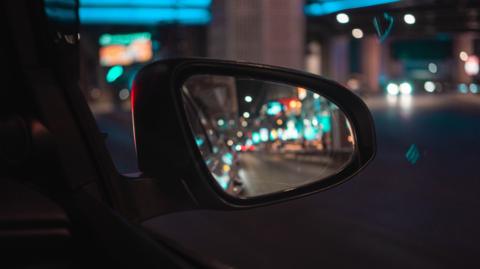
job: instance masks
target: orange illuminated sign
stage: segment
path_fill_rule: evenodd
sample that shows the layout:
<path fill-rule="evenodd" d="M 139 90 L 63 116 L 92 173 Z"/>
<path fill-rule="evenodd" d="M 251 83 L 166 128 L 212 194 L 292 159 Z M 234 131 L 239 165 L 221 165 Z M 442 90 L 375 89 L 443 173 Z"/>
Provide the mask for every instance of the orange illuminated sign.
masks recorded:
<path fill-rule="evenodd" d="M 135 40 L 128 45 L 116 44 L 109 45 L 101 47 L 99 51 L 100 61 L 101 66 L 108 66 L 121 65 L 126 66 L 138 62 L 145 62 L 151 60 L 153 56 L 152 47 L 152 42 L 148 39 L 143 38 Z"/>

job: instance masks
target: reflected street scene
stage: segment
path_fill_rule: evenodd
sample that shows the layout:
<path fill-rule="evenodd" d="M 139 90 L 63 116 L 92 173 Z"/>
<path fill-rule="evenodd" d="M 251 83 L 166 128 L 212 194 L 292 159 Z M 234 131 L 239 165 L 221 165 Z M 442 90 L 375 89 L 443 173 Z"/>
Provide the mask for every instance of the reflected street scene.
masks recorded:
<path fill-rule="evenodd" d="M 273 82 L 238 77 L 211 75 L 197 75 L 186 80 L 182 89 L 185 110 L 197 145 L 211 174 L 220 187 L 229 194 L 238 197 L 251 197 L 284 191 L 327 178 L 339 172 L 353 157 L 355 145 L 354 136 L 347 119 L 343 113 L 336 105 L 313 91 L 301 87 Z"/>

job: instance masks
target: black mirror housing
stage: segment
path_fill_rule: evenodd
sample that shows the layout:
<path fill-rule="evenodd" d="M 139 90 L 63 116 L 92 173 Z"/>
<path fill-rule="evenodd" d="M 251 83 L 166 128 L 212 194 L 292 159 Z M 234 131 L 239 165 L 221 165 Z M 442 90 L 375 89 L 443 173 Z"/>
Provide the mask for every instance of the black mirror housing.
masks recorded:
<path fill-rule="evenodd" d="M 361 170 L 374 158 L 376 147 L 374 124 L 369 110 L 360 98 L 340 84 L 315 75 L 289 69 L 257 64 L 209 59 L 171 59 L 156 62 L 145 66 L 137 75 L 134 81 L 132 96 L 132 107 L 135 142 L 140 170 L 148 177 L 176 186 L 175 191 L 181 196 L 189 195 L 196 205 L 191 207 L 215 209 L 245 208 L 264 205 L 296 198 L 318 192 L 337 185 L 349 179 Z M 350 122 L 356 139 L 356 153 L 351 162 L 340 172 L 323 180 L 285 191 L 246 199 L 235 198 L 226 194 L 213 182 L 210 174 L 204 163 L 191 132 L 185 111 L 181 93 L 181 88 L 185 80 L 194 75 L 211 75 L 240 76 L 301 86 L 310 89 L 332 101 L 343 111 Z"/>

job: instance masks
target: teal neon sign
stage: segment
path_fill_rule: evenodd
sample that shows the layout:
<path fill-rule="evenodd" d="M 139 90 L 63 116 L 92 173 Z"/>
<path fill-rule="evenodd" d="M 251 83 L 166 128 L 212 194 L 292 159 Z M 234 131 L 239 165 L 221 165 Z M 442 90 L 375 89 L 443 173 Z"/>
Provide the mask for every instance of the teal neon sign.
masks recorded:
<path fill-rule="evenodd" d="M 79 0 L 79 19 L 81 24 L 101 24 L 134 25 L 150 25 L 176 23 L 183 24 L 200 25 L 209 23 L 211 19 L 210 7 L 212 0 Z M 59 17 L 63 14 L 55 14 Z"/>
<path fill-rule="evenodd" d="M 135 41 L 140 39 L 151 40 L 151 34 L 147 32 L 141 32 L 141 33 L 119 34 L 102 34 L 99 38 L 99 44 L 103 46 L 112 45 L 128 45 Z"/>
<path fill-rule="evenodd" d="M 360 8 L 371 6 L 393 3 L 400 0 L 342 0 L 326 0 L 322 1 L 318 0 L 310 0 L 304 8 L 304 13 L 308 16 L 321 16 L 339 12 L 345 10 Z"/>
<path fill-rule="evenodd" d="M 122 66 L 117 65 L 110 68 L 107 72 L 106 77 L 106 81 L 109 83 L 111 83 L 117 80 L 123 74 L 124 70 Z"/>

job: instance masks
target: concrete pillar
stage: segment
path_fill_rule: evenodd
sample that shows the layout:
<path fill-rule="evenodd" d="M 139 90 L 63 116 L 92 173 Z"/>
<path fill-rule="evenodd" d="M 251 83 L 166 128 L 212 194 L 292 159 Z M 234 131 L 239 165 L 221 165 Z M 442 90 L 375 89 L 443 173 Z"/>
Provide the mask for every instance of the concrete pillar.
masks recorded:
<path fill-rule="evenodd" d="M 215 58 L 249 61 L 299 69 L 303 69 L 305 25 L 302 0 L 256 0 L 226 1 L 218 0 L 213 2 L 212 7 L 213 20 L 208 30 L 208 56 Z"/>
<path fill-rule="evenodd" d="M 265 63 L 275 65 L 288 67 L 298 69 L 304 69 L 304 60 L 305 50 L 304 46 L 305 30 L 305 18 L 303 10 L 304 1 L 300 0 L 262 0 L 262 27 L 263 59 Z"/>
<path fill-rule="evenodd" d="M 372 93 L 376 93 L 380 90 L 379 83 L 380 73 L 381 69 L 382 55 L 382 50 L 381 45 L 378 39 L 375 35 L 369 35 L 362 38 L 361 51 L 361 70 L 363 79 L 363 83 L 364 87 L 368 92 Z"/>
<path fill-rule="evenodd" d="M 330 39 L 329 43 L 328 64 L 328 77 L 340 83 L 345 84 L 349 77 L 349 36 L 337 36 Z"/>

